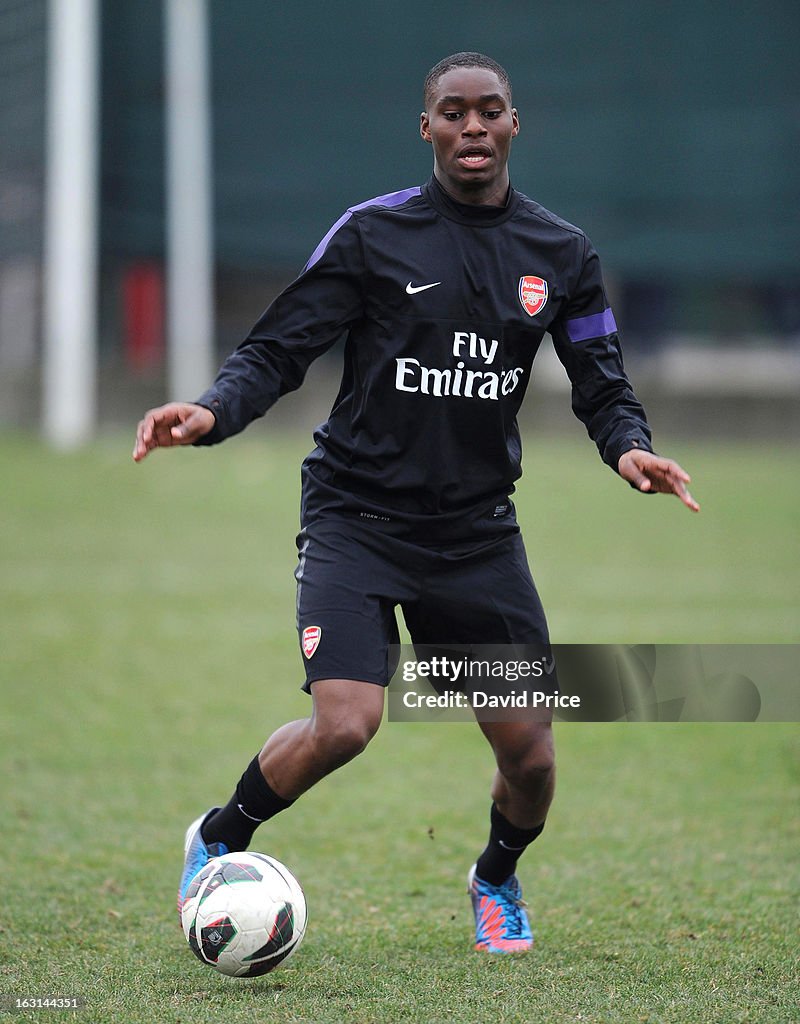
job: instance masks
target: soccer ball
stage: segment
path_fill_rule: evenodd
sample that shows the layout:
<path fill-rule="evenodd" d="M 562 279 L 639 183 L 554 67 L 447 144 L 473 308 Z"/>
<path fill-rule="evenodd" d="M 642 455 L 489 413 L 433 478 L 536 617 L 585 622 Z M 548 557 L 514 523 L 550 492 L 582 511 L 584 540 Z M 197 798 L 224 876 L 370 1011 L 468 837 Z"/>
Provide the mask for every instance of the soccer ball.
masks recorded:
<path fill-rule="evenodd" d="M 306 930 L 307 910 L 303 890 L 292 874 L 281 862 L 260 853 L 240 852 L 213 858 L 194 878 L 190 884 L 181 909 L 181 923 L 190 948 L 202 962 L 223 974 L 238 977 L 251 977 L 268 973 L 286 961 L 299 947 Z"/>

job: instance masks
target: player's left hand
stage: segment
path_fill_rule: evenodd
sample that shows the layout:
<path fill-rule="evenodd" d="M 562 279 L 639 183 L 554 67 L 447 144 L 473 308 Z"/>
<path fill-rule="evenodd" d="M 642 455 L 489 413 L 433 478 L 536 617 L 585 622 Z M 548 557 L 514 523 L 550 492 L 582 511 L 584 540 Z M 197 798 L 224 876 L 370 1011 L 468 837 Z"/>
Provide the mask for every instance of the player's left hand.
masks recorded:
<path fill-rule="evenodd" d="M 688 473 L 674 461 L 640 449 L 631 449 L 621 456 L 618 463 L 618 471 L 621 477 L 629 482 L 639 490 L 645 493 L 674 493 L 691 511 L 698 512 L 701 508 L 689 492 L 686 485 L 691 479 Z"/>

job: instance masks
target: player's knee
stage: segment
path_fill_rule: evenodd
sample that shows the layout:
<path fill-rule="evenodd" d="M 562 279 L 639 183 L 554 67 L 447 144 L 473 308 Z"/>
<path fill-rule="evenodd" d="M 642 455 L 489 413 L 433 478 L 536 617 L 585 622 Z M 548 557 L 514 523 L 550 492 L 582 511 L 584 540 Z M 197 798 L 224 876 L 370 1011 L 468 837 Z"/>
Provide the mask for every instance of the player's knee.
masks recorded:
<path fill-rule="evenodd" d="M 377 726 L 368 719 L 344 720 L 333 723 L 328 723 L 315 730 L 315 745 L 318 759 L 331 769 L 344 764 L 353 759 L 365 749 L 377 730 Z"/>
<path fill-rule="evenodd" d="M 498 757 L 498 768 L 505 780 L 517 790 L 537 794 L 551 782 L 555 766 L 552 748 L 544 745 L 521 751 L 517 751 Z"/>

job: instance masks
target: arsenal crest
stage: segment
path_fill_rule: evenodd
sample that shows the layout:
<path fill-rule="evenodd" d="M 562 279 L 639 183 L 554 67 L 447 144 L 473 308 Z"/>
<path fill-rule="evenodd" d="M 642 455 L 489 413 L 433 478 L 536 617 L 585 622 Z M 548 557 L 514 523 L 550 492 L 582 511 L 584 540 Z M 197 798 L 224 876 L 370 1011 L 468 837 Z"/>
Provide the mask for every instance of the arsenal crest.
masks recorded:
<path fill-rule="evenodd" d="M 320 642 L 321 636 L 321 627 L 317 626 L 308 626 L 303 630 L 302 637 L 302 648 L 305 656 L 308 660 L 313 656 Z"/>
<path fill-rule="evenodd" d="M 539 277 L 529 275 L 520 277 L 518 291 L 521 304 L 530 317 L 534 316 L 544 308 L 548 298 L 548 285 L 546 281 Z"/>

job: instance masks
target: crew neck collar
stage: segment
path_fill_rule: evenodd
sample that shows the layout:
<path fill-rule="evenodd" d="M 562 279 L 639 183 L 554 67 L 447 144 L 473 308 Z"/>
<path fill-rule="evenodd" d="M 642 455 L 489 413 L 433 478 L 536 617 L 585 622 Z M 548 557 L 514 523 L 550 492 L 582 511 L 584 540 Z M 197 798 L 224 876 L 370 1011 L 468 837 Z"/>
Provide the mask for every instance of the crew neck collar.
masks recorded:
<path fill-rule="evenodd" d="M 501 223 L 510 218 L 516 210 L 518 203 L 518 194 L 510 185 L 506 201 L 503 206 L 493 206 L 466 204 L 457 201 L 448 194 L 436 178 L 432 176 L 422 190 L 424 196 L 442 215 L 457 222 L 477 227 L 486 227 Z"/>

